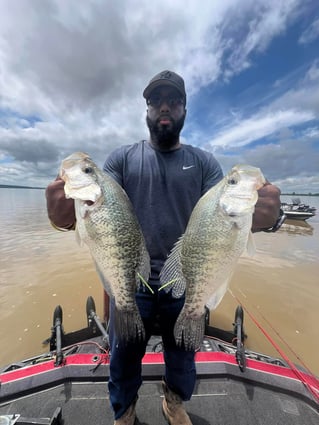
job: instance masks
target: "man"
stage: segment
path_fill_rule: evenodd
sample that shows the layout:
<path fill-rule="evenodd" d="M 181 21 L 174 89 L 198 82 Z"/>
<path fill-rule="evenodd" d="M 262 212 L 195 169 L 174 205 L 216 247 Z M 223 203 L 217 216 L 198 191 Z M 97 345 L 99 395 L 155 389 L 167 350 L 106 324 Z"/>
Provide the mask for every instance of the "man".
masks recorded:
<path fill-rule="evenodd" d="M 196 375 L 194 358 L 195 353 L 176 346 L 173 334 L 174 325 L 185 299 L 175 299 L 164 291 L 158 292 L 159 284 L 159 274 L 166 258 L 174 244 L 184 231 L 193 208 L 201 196 L 223 178 L 221 167 L 212 154 L 191 146 L 180 144 L 180 133 L 183 127 L 186 114 L 186 93 L 183 79 L 172 71 L 163 71 L 155 76 L 149 83 L 143 93 L 147 106 L 146 120 L 150 135 L 149 140 L 121 147 L 113 152 L 106 160 L 104 168 L 126 191 L 133 205 L 145 237 L 151 260 L 151 275 L 149 281 L 153 294 L 144 286 L 135 294 L 147 335 L 146 341 L 127 344 L 122 344 L 115 332 L 113 324 L 113 303 L 111 299 L 110 330 L 111 355 L 109 387 L 110 399 L 115 415 L 115 425 L 133 425 L 135 421 L 135 406 L 139 387 L 142 383 L 141 372 L 141 361 L 145 352 L 147 341 L 151 335 L 155 319 L 159 324 L 164 347 L 165 375 L 163 382 L 164 399 L 162 407 L 164 416 L 171 425 L 191 425 L 190 419 L 183 406 L 183 401 L 190 399 L 195 385 Z M 59 178 L 47 187 L 47 201 L 49 218 L 55 227 L 66 229 L 74 229 L 75 219 L 73 201 L 64 199 L 63 180 Z M 274 226 L 279 215 L 280 207 L 280 190 L 268 182 L 260 191 L 254 214 L 252 231 L 257 231 Z"/>

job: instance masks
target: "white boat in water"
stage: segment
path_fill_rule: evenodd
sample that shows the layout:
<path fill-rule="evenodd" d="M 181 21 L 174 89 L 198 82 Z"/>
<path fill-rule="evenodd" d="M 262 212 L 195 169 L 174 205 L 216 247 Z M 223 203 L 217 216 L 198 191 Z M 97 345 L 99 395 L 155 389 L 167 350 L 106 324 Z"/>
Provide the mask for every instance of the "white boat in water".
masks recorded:
<path fill-rule="evenodd" d="M 283 202 L 281 203 L 281 207 L 287 218 L 287 219 L 300 220 L 306 220 L 316 215 L 316 209 L 315 207 L 311 207 L 301 202 L 300 198 L 292 198 L 292 202 L 290 203 Z"/>

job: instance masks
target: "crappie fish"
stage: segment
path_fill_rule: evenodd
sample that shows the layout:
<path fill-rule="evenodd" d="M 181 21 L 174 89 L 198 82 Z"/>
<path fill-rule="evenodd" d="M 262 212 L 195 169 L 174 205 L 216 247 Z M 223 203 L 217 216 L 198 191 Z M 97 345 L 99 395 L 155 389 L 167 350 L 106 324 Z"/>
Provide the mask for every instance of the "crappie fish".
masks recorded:
<path fill-rule="evenodd" d="M 145 330 L 135 299 L 136 289 L 140 283 L 140 277 L 147 282 L 150 272 L 150 261 L 142 232 L 130 201 L 127 195 L 120 185 L 110 176 L 101 171 L 87 154 L 77 151 L 62 161 L 60 175 L 65 182 L 65 197 L 75 199 L 76 229 L 78 240 L 88 246 L 96 266 L 100 278 L 107 293 L 115 299 L 116 312 L 115 317 L 115 324 L 119 337 L 126 341 L 145 338 Z"/>
<path fill-rule="evenodd" d="M 265 179 L 260 170 L 254 167 L 243 165 L 238 165 L 233 167 L 227 176 L 200 198 L 191 215 L 185 232 L 175 245 L 165 263 L 160 276 L 162 287 L 167 292 L 171 289 L 173 297 L 178 298 L 185 294 L 185 303 L 177 319 L 174 329 L 175 340 L 178 345 L 183 345 L 188 350 L 194 350 L 199 347 L 203 337 L 205 322 L 205 305 L 210 309 L 215 309 L 222 299 L 228 287 L 229 282 L 238 259 L 252 240 L 251 228 L 254 209 L 258 197 L 257 190 L 264 185 Z"/>

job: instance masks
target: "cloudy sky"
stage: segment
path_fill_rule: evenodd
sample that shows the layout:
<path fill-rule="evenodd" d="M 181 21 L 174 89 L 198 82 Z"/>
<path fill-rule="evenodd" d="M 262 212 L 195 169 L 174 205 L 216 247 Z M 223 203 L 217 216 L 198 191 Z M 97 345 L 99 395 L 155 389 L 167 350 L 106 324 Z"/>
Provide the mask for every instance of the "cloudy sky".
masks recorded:
<path fill-rule="evenodd" d="M 318 0 L 115 0 L 0 0 L 0 184 L 15 184 L 45 186 L 55 177 L 61 160 L 73 151 L 86 150 L 101 167 L 109 152 L 119 145 L 133 143 L 148 136 L 145 120 L 146 105 L 142 96 L 143 89 L 152 76 L 165 69 L 175 70 L 184 77 L 188 93 L 188 114 L 182 136 L 184 142 L 213 151 L 225 171 L 238 162 L 259 166 L 269 180 L 278 185 L 284 191 L 319 192 L 319 15 Z"/>

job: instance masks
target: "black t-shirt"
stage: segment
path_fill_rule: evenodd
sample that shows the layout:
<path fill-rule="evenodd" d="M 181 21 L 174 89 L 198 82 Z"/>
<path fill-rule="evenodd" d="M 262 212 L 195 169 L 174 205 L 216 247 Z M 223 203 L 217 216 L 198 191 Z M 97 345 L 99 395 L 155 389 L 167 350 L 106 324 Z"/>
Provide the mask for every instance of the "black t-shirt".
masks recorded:
<path fill-rule="evenodd" d="M 104 170 L 114 178 L 125 190 L 133 205 L 144 235 L 151 260 L 151 279 L 157 279 L 163 265 L 175 242 L 184 232 L 193 209 L 200 197 L 208 190 L 222 179 L 223 175 L 220 165 L 211 153 L 189 145 L 183 145 L 174 151 L 164 152 L 156 150 L 146 140 L 135 144 L 121 147 L 112 152 L 105 162 Z"/>

